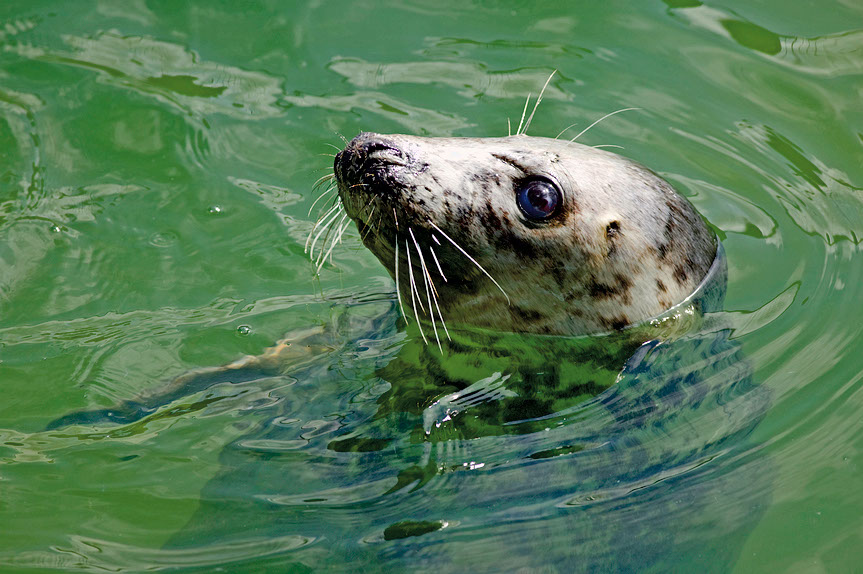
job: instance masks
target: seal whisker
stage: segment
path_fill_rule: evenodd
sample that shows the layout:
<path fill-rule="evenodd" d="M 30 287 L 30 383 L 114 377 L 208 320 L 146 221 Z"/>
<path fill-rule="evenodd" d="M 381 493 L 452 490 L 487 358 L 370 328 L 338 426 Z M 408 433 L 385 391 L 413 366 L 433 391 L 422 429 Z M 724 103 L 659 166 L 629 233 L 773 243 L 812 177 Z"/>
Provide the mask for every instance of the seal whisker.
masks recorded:
<path fill-rule="evenodd" d="M 384 213 L 382 209 L 379 213 L 379 215 L 377 223 L 375 224 L 374 225 L 375 228 L 379 228 L 381 223 L 383 220 Z"/>
<path fill-rule="evenodd" d="M 341 152 L 341 148 L 333 144 L 329 143 L 325 143 L 325 145 L 334 148 L 337 152 Z M 344 137 L 339 134 L 339 135 L 346 145 L 349 142 Z"/>
<path fill-rule="evenodd" d="M 315 226 L 312 230 L 312 233 L 316 229 L 318 225 L 334 211 L 338 209 L 339 204 L 334 204 L 327 208 L 326 208 L 325 212 L 321 215 L 317 217 L 315 222 Z"/>
<path fill-rule="evenodd" d="M 312 242 L 308 252 L 311 258 L 314 258 L 314 249 L 317 242 L 325 230 L 328 236 L 329 230 L 340 214 L 344 213 L 344 210 L 339 202 L 331 211 L 335 212 L 327 222 L 323 224 Z M 326 243 L 326 234 L 324 237 L 324 243 Z"/>
<path fill-rule="evenodd" d="M 420 261 L 429 310 L 428 315 L 431 319 L 433 330 L 437 344 L 441 353 L 443 352 L 438 334 L 432 306 L 432 290 L 436 291 L 435 292 L 434 302 L 437 303 L 436 288 L 435 290 L 432 282 L 432 289 L 429 288 L 430 278 L 424 259 L 422 252 L 411 227 L 409 229 L 409 233 L 412 239 Z"/>
<path fill-rule="evenodd" d="M 335 174 L 333 173 L 329 173 L 323 176 L 322 176 L 312 185 L 312 189 L 315 189 L 324 182 L 328 180 L 334 180 L 335 178 Z"/>
<path fill-rule="evenodd" d="M 526 112 L 530 102 L 531 94 L 529 93 L 527 97 L 518 127 L 515 135 L 520 135 L 523 123 L 524 123 Z"/>
<path fill-rule="evenodd" d="M 574 142 L 585 133 L 593 127 L 602 121 L 612 116 L 626 111 L 639 110 L 640 108 L 635 107 L 626 108 L 617 110 L 613 112 L 607 114 L 595 121 L 573 138 L 569 142 Z"/>
<path fill-rule="evenodd" d="M 411 258 L 410 253 L 410 245 L 406 240 L 406 250 L 408 261 L 408 270 L 410 279 L 410 283 L 412 288 L 412 293 L 415 293 L 417 301 L 419 302 L 420 308 L 423 312 L 423 314 L 427 314 L 418 290 L 415 279 L 413 274 L 413 270 Z"/>
<path fill-rule="evenodd" d="M 561 131 L 554 139 L 559 139 L 565 132 L 574 127 L 579 123 L 577 122 L 568 126 Z"/>
<path fill-rule="evenodd" d="M 335 246 L 342 243 L 343 236 L 345 232 L 349 227 L 352 220 L 347 220 L 339 229 L 336 236 L 333 240 L 332 244 L 330 248 L 329 253 L 330 265 L 333 261 L 332 253 Z"/>
<path fill-rule="evenodd" d="M 399 245 L 398 236 L 396 233 L 395 246 L 395 258 L 394 262 L 395 274 L 396 292 L 399 305 L 402 315 L 406 323 L 408 320 L 404 310 L 404 308 L 400 293 L 399 279 L 399 275 L 398 271 L 399 267 Z"/>
<path fill-rule="evenodd" d="M 428 345 L 428 342 L 424 334 L 416 307 L 416 304 L 418 296 L 413 275 L 410 253 L 410 246 L 406 239 L 406 248 L 408 268 L 408 273 L 410 281 L 412 306 L 417 324 L 424 342 Z"/>
<path fill-rule="evenodd" d="M 311 206 L 308 212 L 307 216 L 309 216 L 317 203 L 323 198 L 331 193 L 336 190 L 336 185 L 332 185 L 317 197 Z"/>
<path fill-rule="evenodd" d="M 619 145 L 613 144 L 602 144 L 598 145 L 595 145 L 590 147 L 597 148 L 611 148 L 626 149 Z"/>
<path fill-rule="evenodd" d="M 439 273 L 445 282 L 449 282 L 448 281 L 444 273 L 434 250 L 432 246 L 429 246 L 429 249 L 436 264 Z M 433 235 L 433 239 L 437 240 Z"/>
<path fill-rule="evenodd" d="M 424 259 L 424 255 L 413 232 L 412 228 L 409 228 L 409 233 L 417 250 L 421 265 L 424 275 L 428 275 L 427 268 Z M 434 286 L 433 281 L 431 287 L 434 292 L 435 296 L 438 296 L 435 286 Z"/>
<path fill-rule="evenodd" d="M 338 223 L 331 226 L 324 240 L 324 245 L 329 240 L 329 246 L 325 252 L 323 247 L 315 263 L 317 267 L 316 270 L 316 274 L 319 273 L 328 257 L 332 265 L 332 254 L 337 244 L 341 243 L 341 238 L 351 221 L 343 222 L 345 218 L 343 217 Z M 332 237 L 328 239 L 328 237 L 332 232 Z"/>
<path fill-rule="evenodd" d="M 378 198 L 377 196 L 374 196 L 361 208 L 360 213 L 364 214 L 363 216 L 363 220 L 368 222 L 371 218 L 372 212 L 373 214 L 375 208 L 373 205 Z"/>
<path fill-rule="evenodd" d="M 439 295 L 430 274 L 424 261 L 419 245 L 415 244 L 420 253 L 423 270 L 428 282 L 431 286 L 435 308 L 437 308 L 438 316 L 448 340 L 452 340 L 439 306 Z M 438 269 L 446 283 L 446 278 L 443 274 L 438 263 Z M 416 240 L 411 229 L 411 234 L 416 244 Z M 434 257 L 434 250 L 429 246 L 430 250 Z M 434 328 L 433 311 L 431 314 Z M 438 345 L 440 349 L 440 342 L 438 338 Z M 437 264 L 437 259 L 435 256 L 435 260 Z M 435 331 L 436 336 L 437 338 L 437 331 Z M 431 309 L 431 303 L 429 305 Z"/>
<path fill-rule="evenodd" d="M 312 242 L 312 237 L 317 229 L 322 225 L 321 231 L 318 235 L 325 229 L 329 222 L 327 224 L 323 224 L 324 220 L 330 217 L 331 214 L 336 213 L 335 218 L 341 206 L 339 202 L 327 210 L 323 215 L 318 218 L 308 236 L 304 249 L 304 253 L 313 253 L 314 249 L 314 242 Z M 310 241 L 313 244 L 310 251 L 309 245 Z M 317 236 L 314 240 L 317 241 Z"/>
<path fill-rule="evenodd" d="M 375 226 L 374 224 L 368 223 L 367 228 L 361 237 L 361 240 L 364 241 L 368 236 L 374 228 Z M 369 213 L 367 221 L 371 221 L 375 210 L 377 206 L 374 205 Z M 380 218 L 377 222 L 380 223 Z"/>
<path fill-rule="evenodd" d="M 451 238 L 432 221 L 430 219 L 428 223 L 444 236 L 455 247 L 477 267 L 481 271 L 485 274 L 504 295 L 507 301 L 508 305 L 512 305 L 508 295 L 500 285 L 479 263 Z"/>
<path fill-rule="evenodd" d="M 532 111 L 525 124 L 523 130 L 520 130 L 520 134 L 526 134 L 539 105 L 542 100 L 544 93 L 552 78 L 556 74 L 557 70 L 554 70 L 549 76 L 539 94 Z"/>
<path fill-rule="evenodd" d="M 327 258 L 332 252 L 335 246 L 341 238 L 341 235 L 348 226 L 350 221 L 342 226 L 342 223 L 348 216 L 345 212 L 336 225 L 330 225 L 327 234 L 324 239 L 324 244 L 326 244 L 327 238 L 334 227 L 338 228 L 337 232 L 330 243 L 329 249 L 325 252 L 322 251 L 323 255 L 319 257 L 316 262 L 317 264 L 316 274 L 318 274 L 322 268 Z"/>
<path fill-rule="evenodd" d="M 352 220 L 347 220 L 344 224 L 340 223 L 346 218 L 344 217 L 340 220 L 338 230 L 335 235 L 334 235 L 329 249 L 327 255 L 323 256 L 325 260 L 328 255 L 332 264 L 332 252 L 334 248 L 337 244 L 341 244 L 343 236 L 348 227 L 349 227 Z"/>

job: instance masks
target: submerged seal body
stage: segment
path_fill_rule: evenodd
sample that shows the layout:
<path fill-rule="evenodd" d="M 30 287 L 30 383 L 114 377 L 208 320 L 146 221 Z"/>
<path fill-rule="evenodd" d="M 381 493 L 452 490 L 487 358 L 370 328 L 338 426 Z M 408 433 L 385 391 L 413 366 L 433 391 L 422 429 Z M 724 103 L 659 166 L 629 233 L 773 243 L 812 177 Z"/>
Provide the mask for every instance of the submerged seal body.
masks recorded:
<path fill-rule="evenodd" d="M 347 215 L 356 222 L 364 243 L 391 272 L 408 315 L 438 323 L 438 327 L 456 323 L 510 331 L 565 335 L 615 331 L 658 315 L 687 298 L 701 284 L 717 255 L 718 241 L 690 204 L 662 179 L 643 166 L 615 154 L 567 141 L 521 135 L 498 138 L 436 138 L 360 133 L 335 158 L 334 169 L 339 195 Z"/>

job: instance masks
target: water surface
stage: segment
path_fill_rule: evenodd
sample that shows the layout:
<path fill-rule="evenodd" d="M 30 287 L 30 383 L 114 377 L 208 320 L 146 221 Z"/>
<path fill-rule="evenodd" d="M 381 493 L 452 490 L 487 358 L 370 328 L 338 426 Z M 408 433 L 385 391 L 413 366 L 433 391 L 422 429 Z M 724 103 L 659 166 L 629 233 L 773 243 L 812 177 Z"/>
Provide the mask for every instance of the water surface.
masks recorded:
<path fill-rule="evenodd" d="M 0 570 L 11 572 L 187 570 L 374 570 L 496 571 L 529 567 L 559 570 L 851 571 L 861 560 L 861 361 L 860 250 L 863 222 L 862 9 L 853 1 L 818 4 L 670 1 L 633 6 L 539 6 L 517 2 L 258 3 L 6 2 L 0 9 L 0 528 Z M 557 73 L 530 128 L 531 135 L 575 134 L 609 111 L 637 106 L 596 126 L 578 140 L 589 145 L 614 144 L 673 183 L 718 231 L 727 254 L 728 282 L 723 306 L 677 344 L 633 350 L 604 340 L 543 344 L 516 338 L 466 338 L 442 360 L 399 320 L 393 283 L 351 228 L 318 277 L 302 248 L 312 225 L 313 184 L 331 170 L 333 148 L 362 130 L 438 136 L 502 136 L 554 69 Z M 259 372 L 240 383 L 221 382 L 173 399 L 155 413 L 116 424 L 99 420 L 46 430 L 50 422 L 83 409 L 105 409 L 156 391 L 179 375 L 259 353 L 287 334 L 317 329 L 315 352 L 289 359 L 285 373 Z M 453 396 L 469 388 L 476 404 Z"/>

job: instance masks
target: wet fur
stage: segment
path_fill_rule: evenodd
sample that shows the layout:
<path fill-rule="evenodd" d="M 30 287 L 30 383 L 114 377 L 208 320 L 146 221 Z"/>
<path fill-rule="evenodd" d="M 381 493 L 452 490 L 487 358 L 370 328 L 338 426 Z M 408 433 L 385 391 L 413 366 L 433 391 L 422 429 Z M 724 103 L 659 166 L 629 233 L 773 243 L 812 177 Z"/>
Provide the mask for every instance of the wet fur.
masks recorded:
<path fill-rule="evenodd" d="M 658 315 L 690 295 L 705 276 L 717 253 L 716 239 L 690 204 L 652 171 L 612 153 L 571 142 L 519 135 L 502 138 L 432 138 L 364 133 L 353 139 L 335 159 L 335 177 L 346 214 L 358 224 L 364 242 L 397 280 L 402 301 L 410 310 L 407 314 L 448 323 L 462 323 L 510 331 L 570 335 L 613 331 Z M 520 182 L 536 175 L 552 180 L 564 191 L 563 209 L 554 219 L 543 223 L 530 222 L 516 205 L 516 190 Z"/>

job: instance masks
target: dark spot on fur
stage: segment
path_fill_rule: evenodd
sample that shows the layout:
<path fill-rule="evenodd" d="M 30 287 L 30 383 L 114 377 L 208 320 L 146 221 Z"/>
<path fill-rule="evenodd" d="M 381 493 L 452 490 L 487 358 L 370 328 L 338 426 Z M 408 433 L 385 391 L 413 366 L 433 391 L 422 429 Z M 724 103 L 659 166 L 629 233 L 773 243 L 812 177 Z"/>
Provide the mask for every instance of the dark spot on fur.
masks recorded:
<path fill-rule="evenodd" d="M 496 213 L 489 197 L 486 197 L 485 209 L 480 218 L 480 220 L 485 228 L 489 230 L 498 229 L 501 225 L 501 221 Z"/>
<path fill-rule="evenodd" d="M 513 317 L 518 320 L 527 323 L 533 323 L 543 319 L 543 315 L 533 310 L 519 306 L 515 306 L 509 309 Z"/>
<path fill-rule="evenodd" d="M 689 271 L 695 271 L 695 264 L 691 258 L 687 256 L 684 262 L 686 266 Z"/>
<path fill-rule="evenodd" d="M 670 242 L 668 243 L 660 244 L 658 248 L 659 256 L 660 261 L 665 261 L 669 255 L 670 249 Z"/>
<path fill-rule="evenodd" d="M 663 293 L 667 292 L 667 288 L 663 281 L 657 278 L 656 283 L 657 287 L 659 291 Z"/>
<path fill-rule="evenodd" d="M 558 265 L 554 265 L 551 269 L 551 273 L 558 287 L 562 290 L 568 286 L 569 282 L 569 276 L 565 273 L 563 267 Z"/>
<path fill-rule="evenodd" d="M 606 227 L 606 235 L 608 242 L 608 246 L 607 257 L 612 257 L 617 251 L 617 245 L 616 241 L 621 234 L 620 225 L 619 221 L 611 221 Z"/>
<path fill-rule="evenodd" d="M 670 211 L 665 224 L 665 237 L 670 240 L 672 237 L 676 228 L 676 224 L 674 221 L 673 215 Z"/>
<path fill-rule="evenodd" d="M 610 298 L 618 294 L 617 293 L 614 288 L 610 285 L 593 280 L 588 283 L 588 292 L 591 297 L 597 299 L 603 299 Z"/>
<path fill-rule="evenodd" d="M 627 317 L 623 315 L 616 317 L 609 320 L 608 323 L 612 330 L 616 330 L 617 331 L 621 330 L 629 324 L 629 321 Z"/>
<path fill-rule="evenodd" d="M 631 303 L 631 298 L 629 291 L 632 286 L 632 280 L 622 275 L 618 274 L 614 276 L 615 282 L 610 284 L 597 281 L 594 277 L 587 285 L 589 295 L 595 299 L 609 299 L 619 297 L 625 305 Z"/>
<path fill-rule="evenodd" d="M 615 274 L 615 281 L 616 279 L 618 289 L 624 292 L 628 291 L 632 287 L 632 283 L 630 279 L 625 276 L 621 274 Z"/>
<path fill-rule="evenodd" d="M 673 276 L 677 283 L 681 285 L 686 281 L 688 276 L 685 268 L 681 265 L 677 265 L 674 269 Z"/>
<path fill-rule="evenodd" d="M 463 222 L 472 221 L 474 212 L 473 210 L 473 206 L 469 204 L 468 205 L 460 204 L 457 208 L 455 215 L 458 221 Z"/>

